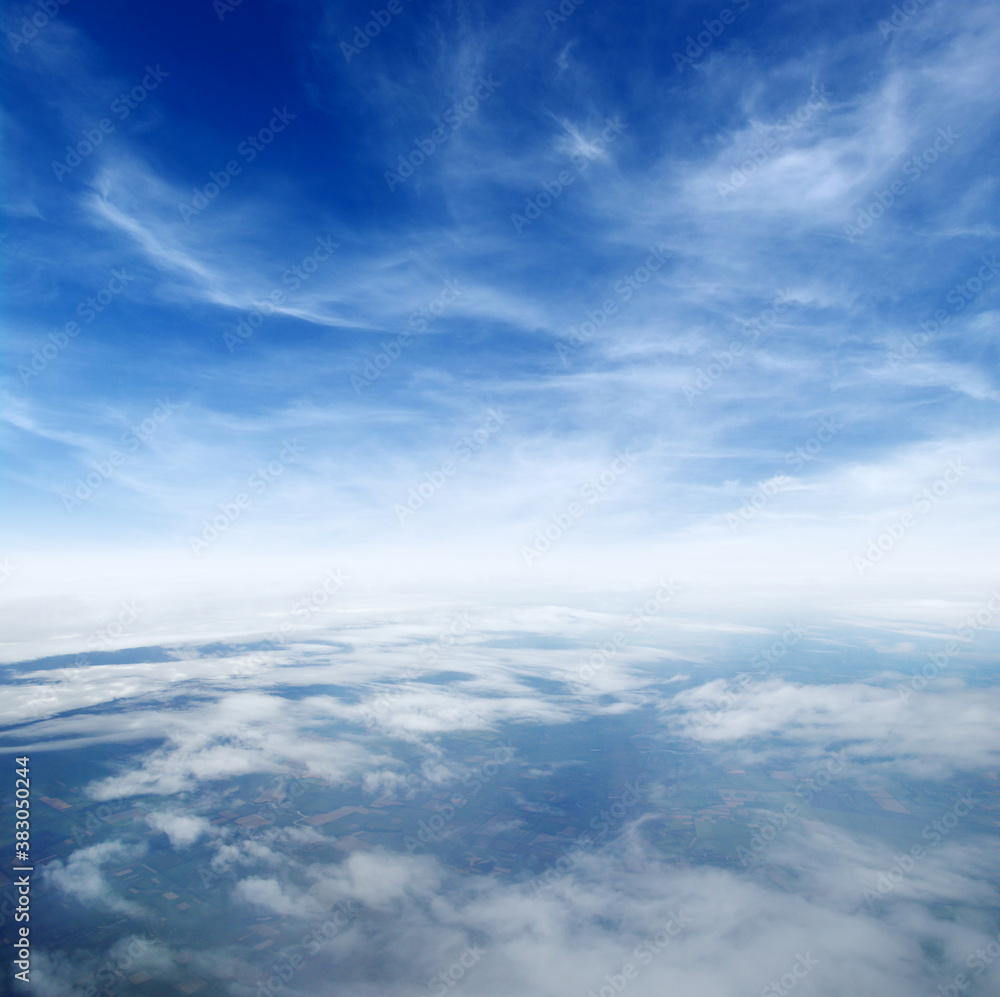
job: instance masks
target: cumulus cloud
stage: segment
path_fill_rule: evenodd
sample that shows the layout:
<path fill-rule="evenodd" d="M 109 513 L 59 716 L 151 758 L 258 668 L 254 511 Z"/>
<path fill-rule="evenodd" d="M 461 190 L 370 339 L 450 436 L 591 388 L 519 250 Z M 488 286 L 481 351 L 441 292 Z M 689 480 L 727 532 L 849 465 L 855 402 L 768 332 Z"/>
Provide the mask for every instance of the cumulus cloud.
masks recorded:
<path fill-rule="evenodd" d="M 377 751 L 368 750 L 363 744 L 322 736 L 314 729 L 320 714 L 283 697 L 256 693 L 226 695 L 189 711 L 168 715 L 168 744 L 144 757 L 141 765 L 92 783 L 87 791 L 96 799 L 109 799 L 145 793 L 169 795 L 188 789 L 203 781 L 214 781 L 252 773 L 311 775 L 337 782 L 353 777 L 380 760 L 386 765 L 399 764 Z M 301 735 L 308 731 L 311 737 L 303 739 Z"/>
<path fill-rule="evenodd" d="M 786 749 L 790 745 L 805 749 L 814 758 L 836 747 L 856 761 L 876 764 L 915 776 L 942 777 L 959 770 L 972 771 L 993 768 L 1000 762 L 1000 732 L 994 720 L 1000 707 L 1000 690 L 971 688 L 942 678 L 936 680 L 941 687 L 917 691 L 902 681 L 893 688 L 859 682 L 808 684 L 775 678 L 752 681 L 734 692 L 725 680 L 716 680 L 676 694 L 663 704 L 662 711 L 676 732 L 706 744 L 722 745 L 738 757 L 762 759 Z"/>
<path fill-rule="evenodd" d="M 499 997 L 514 988 L 530 994 L 600 993 L 625 977 L 637 997 L 672 992 L 727 997 L 793 981 L 803 994 L 838 997 L 848 988 L 874 988 L 887 997 L 912 997 L 960 970 L 964 958 L 990 938 L 977 911 L 997 906 L 996 845 L 958 822 L 933 845 L 919 822 L 887 839 L 815 822 L 790 824 L 745 868 L 666 861 L 656 849 L 655 826 L 677 803 L 668 780 L 659 780 L 645 794 L 652 811 L 629 823 L 605 847 L 577 850 L 570 866 L 540 891 L 528 879 L 461 875 L 432 853 L 408 855 L 379 848 L 329 858 L 327 836 L 309 827 L 262 828 L 246 836 L 224 825 L 211 828 L 201 814 L 158 805 L 145 819 L 179 848 L 205 848 L 208 885 L 235 909 L 295 924 L 314 950 L 294 977 L 302 994 L 361 997 L 374 986 L 389 997 L 455 979 L 474 997 Z M 580 652 L 620 619 L 607 612 L 575 620 L 555 650 L 502 646 L 508 631 L 469 632 L 470 647 L 450 649 L 447 664 L 456 670 L 449 682 L 422 683 L 411 662 L 422 643 L 397 630 L 390 649 L 366 657 L 373 671 L 367 684 L 357 672 L 336 689 L 289 697 L 290 676 L 329 677 L 335 661 L 317 644 L 288 649 L 302 658 L 259 673 L 260 687 L 242 692 L 203 686 L 197 702 L 156 710 L 167 742 L 88 790 L 96 798 L 145 793 L 166 797 L 198 790 L 203 805 L 232 780 L 250 772 L 279 778 L 312 775 L 363 794 L 388 793 L 404 800 L 415 791 L 457 784 L 476 767 L 452 755 L 441 735 L 494 730 L 518 750 L 519 732 L 543 725 L 571 733 L 574 723 L 607 716 L 608 702 L 574 697 L 556 677 L 585 659 Z M 815 683 L 775 675 L 736 685 L 726 679 L 703 680 L 698 670 L 732 672 L 732 662 L 688 661 L 685 675 L 666 675 L 639 653 L 608 664 L 629 678 L 618 693 L 631 710 L 646 709 L 663 724 L 644 727 L 639 750 L 654 750 L 669 737 L 671 764 L 682 764 L 684 741 L 694 757 L 737 766 L 776 759 L 805 778 L 831 757 L 840 759 L 837 778 L 853 788 L 879 771 L 932 780 L 995 765 L 1000 748 L 991 720 L 997 691 L 971 688 L 944 673 L 920 693 L 905 684 L 905 673 L 885 672 L 886 657 L 913 658 L 919 632 L 904 646 L 889 634 L 867 680 L 854 675 Z M 47 873 L 66 894 L 138 917 L 132 905 L 116 897 L 105 868 L 137 854 L 137 846 L 114 842 L 79 850 Z M 254 985 L 254 963 L 218 947 L 199 955 L 206 970 Z M 745 663 L 748 648 L 771 647 L 777 629 L 714 627 L 710 639 L 733 641 Z M 549 778 L 581 759 L 539 760 L 515 750 L 514 761 L 532 777 Z M 434 724 L 359 723 L 358 710 L 373 708 L 384 697 L 384 717 L 434 716 Z M 463 716 L 473 687 L 487 703 Z M 827 631 L 810 647 L 839 647 L 837 636 Z M 934 916 L 934 904 L 960 911 L 952 921 Z M 547 659 L 556 663 L 542 692 L 539 686 Z M 754 818 L 766 823 L 770 811 L 749 803 Z M 710 640 L 704 632 L 678 630 L 696 643 Z M 314 934 L 332 923 L 329 937 Z"/>
<path fill-rule="evenodd" d="M 167 834 L 172 847 L 179 848 L 184 848 L 192 844 L 204 835 L 211 833 L 213 828 L 210 822 L 205 818 L 193 815 L 159 811 L 146 814 L 144 819 L 153 829 Z"/>
<path fill-rule="evenodd" d="M 263 908 L 280 916 L 301 918 L 314 917 L 322 911 L 319 905 L 305 892 L 295 889 L 287 884 L 283 885 L 275 878 L 248 877 L 239 881 L 233 891 L 234 899 Z"/>
<path fill-rule="evenodd" d="M 809 976 L 801 991 L 821 997 L 836 997 L 853 987 L 869 988 L 889 997 L 910 997 L 930 985 L 935 971 L 944 974 L 971 941 L 989 939 L 975 916 L 945 922 L 932 915 L 923 901 L 976 903 L 994 901 L 996 894 L 978 881 L 992 853 L 985 845 L 941 848 L 911 880 L 870 907 L 863 898 L 867 879 L 858 871 L 889 868 L 891 849 L 878 842 L 857 843 L 842 834 L 835 841 L 789 836 L 774 853 L 775 867 L 788 872 L 781 885 L 762 877 L 716 868 L 682 868 L 661 862 L 638 835 L 625 834 L 613 847 L 581 857 L 576 867 L 541 894 L 519 884 L 457 876 L 428 857 L 381 853 L 355 854 L 337 867 L 312 867 L 316 885 L 306 893 L 279 878 L 242 880 L 236 896 L 276 913 L 319 923 L 324 915 L 310 913 L 309 898 L 321 899 L 323 908 L 352 899 L 365 908 L 350 929 L 303 968 L 300 985 L 311 993 L 360 995 L 374 984 L 385 994 L 403 994 L 451 977 L 475 997 L 494 997 L 516 991 L 544 995 L 599 993 L 627 976 L 630 990 L 644 997 L 670 992 L 724 997 L 762 990 L 789 973 L 793 982 Z M 934 968 L 920 953 L 930 943 L 946 954 Z M 336 986 L 324 978 L 334 960 L 343 968 Z M 391 960 L 369 961 L 375 952 L 392 952 Z"/>
<path fill-rule="evenodd" d="M 57 860 L 46 866 L 43 873 L 46 882 L 83 904 L 95 904 L 121 914 L 137 917 L 145 916 L 145 910 L 138 904 L 122 898 L 104 872 L 105 865 L 124 866 L 141 857 L 146 851 L 145 844 L 111 840 L 76 850 L 64 861 Z"/>

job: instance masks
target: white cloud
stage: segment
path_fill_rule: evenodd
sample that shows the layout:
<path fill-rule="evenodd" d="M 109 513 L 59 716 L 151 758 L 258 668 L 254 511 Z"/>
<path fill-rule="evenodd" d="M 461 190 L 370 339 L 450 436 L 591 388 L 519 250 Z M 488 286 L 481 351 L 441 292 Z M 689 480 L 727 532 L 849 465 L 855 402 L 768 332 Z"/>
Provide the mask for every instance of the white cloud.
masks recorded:
<path fill-rule="evenodd" d="M 134 917 L 142 917 L 146 913 L 140 905 L 122 898 L 116 891 L 112 881 L 103 873 L 106 865 L 125 865 L 140 858 L 146 852 L 145 843 L 127 843 L 119 841 L 107 841 L 95 845 L 76 849 L 65 862 L 57 860 L 47 865 L 42 873 L 46 881 L 81 903 L 99 905 L 117 913 Z"/>
<path fill-rule="evenodd" d="M 662 707 L 675 731 L 701 742 L 723 746 L 738 757 L 763 759 L 794 744 L 815 759 L 836 748 L 852 759 L 916 776 L 942 778 L 956 771 L 977 771 L 996 767 L 1000 760 L 1000 731 L 993 720 L 1000 705 L 1000 690 L 969 687 L 939 674 L 931 688 L 916 692 L 903 675 L 890 687 L 853 682 L 808 685 L 776 678 L 753 679 L 741 690 L 733 690 L 721 679 L 676 694 Z"/>
<path fill-rule="evenodd" d="M 153 829 L 167 834 L 173 848 L 185 848 L 191 845 L 201 837 L 212 832 L 212 825 L 207 819 L 192 815 L 167 812 L 152 812 L 145 815 L 145 820 Z"/>

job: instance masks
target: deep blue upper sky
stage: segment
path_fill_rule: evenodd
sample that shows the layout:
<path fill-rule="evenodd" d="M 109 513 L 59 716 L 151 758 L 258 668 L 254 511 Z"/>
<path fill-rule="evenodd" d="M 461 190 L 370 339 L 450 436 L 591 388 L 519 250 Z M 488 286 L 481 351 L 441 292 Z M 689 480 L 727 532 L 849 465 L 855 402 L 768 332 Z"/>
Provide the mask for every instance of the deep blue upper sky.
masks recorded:
<path fill-rule="evenodd" d="M 512 3 L 484 5 L 401 0 L 364 49 L 348 50 L 378 8 L 369 3 L 88 3 L 69 2 L 27 41 L 19 32 L 38 5 L 17 4 L 6 11 L 6 168 L 5 504 L 19 537 L 8 548 L 186 550 L 210 517 L 292 438 L 304 449 L 215 548 L 401 548 L 413 542 L 462 554 L 472 542 L 516 569 L 524 545 L 627 448 L 638 457 L 565 542 L 623 552 L 673 540 L 713 560 L 736 539 L 726 520 L 766 482 L 787 476 L 754 523 L 764 551 L 823 536 L 817 556 L 835 575 L 957 458 L 973 468 L 911 545 L 977 556 L 995 506 L 997 269 L 981 261 L 996 251 L 996 54 L 1000 20 L 992 3 L 927 3 L 893 25 L 891 3 L 580 4 Z M 506 420 L 405 523 L 393 510 L 483 423 L 491 406 Z M 143 418 L 155 428 L 104 476 L 110 454 Z M 805 462 L 789 456 L 815 441 L 825 418 L 838 428 Z M 239 165 L 216 198 L 196 200 L 231 161 Z M 267 314 L 247 339 L 235 331 L 256 309 Z M 98 484 L 78 505 L 71 500 L 89 473 Z M 254 153 L 245 141 L 282 119 Z M 142 101 L 130 109 L 115 100 L 138 86 Z M 58 332 L 75 319 L 81 331 L 61 346 Z M 400 177 L 399 160 L 416 151 L 412 175 Z M 99 315 L 85 302 L 109 287 Z M 920 331 L 940 308 L 947 323 Z"/>

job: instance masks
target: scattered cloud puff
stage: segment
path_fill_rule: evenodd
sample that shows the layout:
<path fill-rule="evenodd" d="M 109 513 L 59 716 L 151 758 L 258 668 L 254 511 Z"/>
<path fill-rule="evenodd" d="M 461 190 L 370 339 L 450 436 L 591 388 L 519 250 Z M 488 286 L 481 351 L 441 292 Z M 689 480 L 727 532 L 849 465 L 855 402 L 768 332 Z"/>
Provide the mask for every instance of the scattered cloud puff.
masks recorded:
<path fill-rule="evenodd" d="M 185 848 L 191 845 L 204 835 L 211 833 L 213 827 L 208 820 L 198 816 L 165 812 L 153 812 L 145 815 L 145 819 L 151 828 L 167 835 L 173 848 Z"/>
<path fill-rule="evenodd" d="M 752 681 L 733 691 L 731 684 L 721 679 L 680 692 L 662 705 L 663 712 L 676 732 L 709 745 L 718 745 L 738 757 L 763 759 L 791 748 L 817 758 L 836 748 L 855 762 L 883 767 L 916 777 L 943 778 L 956 771 L 994 770 L 1000 761 L 1000 734 L 993 719 L 1000 708 L 1000 690 L 973 688 L 938 677 L 937 688 L 917 692 L 903 680 L 891 688 L 858 682 L 809 684 L 773 678 Z"/>
<path fill-rule="evenodd" d="M 793 876 L 782 888 L 763 878 L 722 869 L 681 869 L 660 864 L 639 833 L 628 832 L 611 847 L 586 856 L 543 893 L 488 878 L 458 877 L 426 856 L 408 857 L 382 852 L 352 854 L 338 866 L 307 869 L 315 884 L 307 891 L 278 876 L 241 879 L 233 899 L 300 922 L 304 934 L 329 920 L 333 908 L 361 910 L 349 926 L 319 947 L 301 969 L 297 984 L 313 994 L 334 993 L 327 974 L 338 965 L 337 993 L 360 994 L 375 983 L 383 993 L 400 994 L 427 987 L 458 964 L 463 988 L 480 997 L 509 993 L 512 987 L 536 994 L 597 993 L 627 973 L 630 991 L 650 996 L 668 991 L 725 997 L 744 992 L 760 992 L 789 973 L 818 997 L 834 997 L 855 986 L 872 987 L 892 997 L 910 997 L 942 979 L 991 936 L 972 914 L 947 921 L 931 916 L 925 902 L 993 903 L 997 893 L 980 879 L 997 853 L 991 844 L 944 845 L 873 907 L 864 894 L 894 862 L 890 847 L 832 832 L 815 837 L 792 834 L 773 846 L 772 864 Z M 928 944 L 943 953 L 933 971 L 922 953 Z M 370 960 L 378 952 L 391 952 L 392 959 Z"/>
<path fill-rule="evenodd" d="M 120 864 L 140 858 L 146 851 L 145 843 L 130 843 L 112 840 L 74 850 L 65 862 L 56 860 L 46 865 L 43 874 L 44 882 L 53 886 L 78 902 L 87 905 L 94 904 L 120 914 L 139 918 L 147 916 L 141 905 L 122 898 L 103 872 L 103 867 L 110 863 Z"/>

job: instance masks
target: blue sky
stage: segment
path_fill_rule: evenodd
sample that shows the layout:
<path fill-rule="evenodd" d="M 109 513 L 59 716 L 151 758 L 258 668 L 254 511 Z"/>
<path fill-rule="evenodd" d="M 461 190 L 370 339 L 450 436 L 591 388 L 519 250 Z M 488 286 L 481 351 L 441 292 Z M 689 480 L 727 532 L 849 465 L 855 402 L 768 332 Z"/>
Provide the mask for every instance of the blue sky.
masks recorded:
<path fill-rule="evenodd" d="M 857 4 L 460 4 L 256 3 L 204 2 L 156 8 L 67 2 L 52 17 L 25 3 L 6 10 L 5 428 L 6 596 L 18 621 L 44 619 L 54 605 L 107 616 L 119 595 L 178 605 L 202 584 L 216 597 L 302 590 L 301 578 L 344 566 L 364 599 L 490 591 L 528 600 L 643 589 L 668 575 L 687 578 L 691 604 L 722 618 L 803 603 L 854 618 L 961 614 L 945 604 L 982 601 L 996 557 L 997 378 L 996 59 L 1000 18 L 991 3 Z"/>

